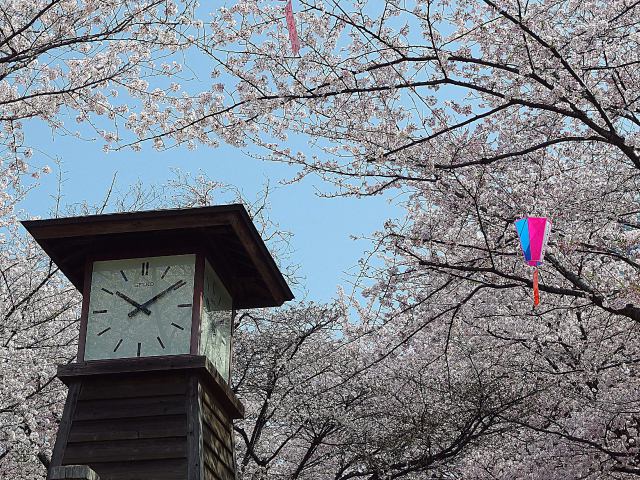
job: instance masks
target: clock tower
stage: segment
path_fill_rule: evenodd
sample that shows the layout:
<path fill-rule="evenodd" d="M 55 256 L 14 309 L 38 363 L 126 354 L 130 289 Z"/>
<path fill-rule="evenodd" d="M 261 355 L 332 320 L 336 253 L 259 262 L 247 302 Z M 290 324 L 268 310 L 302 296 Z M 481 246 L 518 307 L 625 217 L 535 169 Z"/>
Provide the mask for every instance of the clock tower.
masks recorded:
<path fill-rule="evenodd" d="M 224 480 L 236 478 L 232 421 L 242 417 L 244 409 L 230 387 L 234 313 L 236 309 L 278 306 L 294 297 L 242 205 L 221 206 L 24 221 L 24 226 L 83 296 L 78 347 L 77 362 L 58 367 L 58 377 L 69 389 L 52 457 L 49 478 L 53 478 L 70 465 L 81 465 L 102 480 Z"/>

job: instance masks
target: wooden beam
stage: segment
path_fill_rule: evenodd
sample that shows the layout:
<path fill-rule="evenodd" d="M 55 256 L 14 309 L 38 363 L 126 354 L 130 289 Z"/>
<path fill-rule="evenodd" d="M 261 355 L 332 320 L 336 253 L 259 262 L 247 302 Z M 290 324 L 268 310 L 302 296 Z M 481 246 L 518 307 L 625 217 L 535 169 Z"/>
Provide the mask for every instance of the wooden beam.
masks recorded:
<path fill-rule="evenodd" d="M 202 429 L 201 408 L 200 396 L 199 391 L 200 385 L 197 377 L 192 377 L 189 381 L 189 385 L 186 398 L 187 404 L 187 480 L 204 480 L 204 465 L 202 461 L 203 447 Z"/>
<path fill-rule="evenodd" d="M 61 466 L 71 427 L 78 399 L 81 389 L 81 384 L 79 380 L 68 384 L 69 388 L 60 424 L 58 430 L 51 460 L 51 467 Z M 52 480 L 48 475 L 47 479 Z M 51 469 L 48 473 L 51 474 Z"/>

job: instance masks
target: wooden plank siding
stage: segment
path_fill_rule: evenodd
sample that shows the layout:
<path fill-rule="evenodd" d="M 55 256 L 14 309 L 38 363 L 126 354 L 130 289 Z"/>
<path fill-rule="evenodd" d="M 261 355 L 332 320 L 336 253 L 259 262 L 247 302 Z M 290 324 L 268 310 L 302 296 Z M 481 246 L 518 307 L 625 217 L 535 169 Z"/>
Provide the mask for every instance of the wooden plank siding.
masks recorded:
<path fill-rule="evenodd" d="M 92 467 L 96 471 L 101 471 L 100 480 L 105 478 L 121 480 L 181 480 L 185 478 L 187 468 L 186 463 L 186 459 L 168 459 L 160 460 L 156 459 L 151 461 L 93 463 Z"/>
<path fill-rule="evenodd" d="M 120 375 L 86 378 L 81 381 L 81 389 L 77 399 L 62 461 L 62 465 L 85 464 L 91 466 L 102 480 L 148 479 L 163 480 L 176 480 L 186 478 L 187 455 L 187 391 L 188 379 L 186 373 L 162 372 L 151 372 L 146 374 Z"/>
<path fill-rule="evenodd" d="M 233 436 L 232 425 L 229 418 L 224 413 L 210 390 L 202 387 L 201 392 L 202 422 L 203 456 L 205 468 L 204 476 L 206 480 L 231 480 L 235 478 L 234 471 Z"/>
<path fill-rule="evenodd" d="M 200 391 L 201 387 L 197 377 L 191 377 L 188 384 L 187 397 L 188 410 L 187 415 L 187 448 L 188 452 L 187 459 L 187 480 L 202 480 L 204 473 L 204 466 L 202 458 L 202 429 Z"/>
<path fill-rule="evenodd" d="M 233 480 L 235 468 L 233 449 L 233 434 L 230 412 L 225 412 L 228 402 L 221 404 L 213 383 L 204 379 L 193 371 L 153 371 L 143 372 L 82 376 L 68 380 L 70 392 L 65 409 L 68 418 L 63 422 L 56 445 L 59 460 L 51 465 L 89 465 L 104 480 Z"/>

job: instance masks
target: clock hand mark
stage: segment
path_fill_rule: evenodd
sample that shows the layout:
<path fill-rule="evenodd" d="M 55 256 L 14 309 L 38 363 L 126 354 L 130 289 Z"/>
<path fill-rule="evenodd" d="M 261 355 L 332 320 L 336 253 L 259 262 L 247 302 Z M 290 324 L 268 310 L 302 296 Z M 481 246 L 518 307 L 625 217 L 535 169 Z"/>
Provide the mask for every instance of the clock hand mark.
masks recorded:
<path fill-rule="evenodd" d="M 147 312 L 148 311 L 147 307 L 172 290 L 175 290 L 187 284 L 184 280 L 180 280 L 175 283 L 159 293 L 147 301 L 140 305 L 135 305 L 137 308 L 128 313 L 128 317 L 132 317 L 137 314 L 137 312 L 141 310 Z"/>
<path fill-rule="evenodd" d="M 146 314 L 149 315 L 152 313 L 146 308 L 146 306 L 140 304 L 132 299 L 126 295 L 116 290 L 115 294 L 137 308 L 136 311 L 141 310 Z"/>
<path fill-rule="evenodd" d="M 164 278 L 168 272 L 170 268 L 170 266 L 167 266 L 160 278 L 163 279 L 164 279 Z"/>

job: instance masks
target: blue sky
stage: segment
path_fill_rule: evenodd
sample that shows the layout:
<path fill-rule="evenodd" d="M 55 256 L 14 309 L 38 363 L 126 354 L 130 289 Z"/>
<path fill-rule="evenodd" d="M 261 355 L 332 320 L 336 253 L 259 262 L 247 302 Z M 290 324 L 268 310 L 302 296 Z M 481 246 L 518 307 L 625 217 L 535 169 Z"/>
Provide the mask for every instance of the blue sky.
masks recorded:
<path fill-rule="evenodd" d="M 146 185 L 160 186 L 173 177 L 172 167 L 195 174 L 202 170 L 210 179 L 236 186 L 245 198 L 254 199 L 268 180 L 270 184 L 271 219 L 293 235 L 291 263 L 299 265 L 298 275 L 304 278 L 302 288 L 294 289 L 297 298 L 327 302 L 341 284 L 349 294 L 349 275 L 358 273 L 358 261 L 370 246 L 368 240 L 353 240 L 351 236 L 367 236 L 381 228 L 387 218 L 397 216 L 401 209 L 386 200 L 390 197 L 348 198 L 320 198 L 317 191 L 327 191 L 328 185 L 310 177 L 291 185 L 281 185 L 280 181 L 292 178 L 296 172 L 295 167 L 253 159 L 239 149 L 225 145 L 213 150 L 200 146 L 194 151 L 178 147 L 161 153 L 153 149 L 151 143 L 144 145 L 142 152 L 126 151 L 103 153 L 103 140 L 88 141 L 55 134 L 41 121 L 31 120 L 25 128 L 25 145 L 34 148 L 33 167 L 40 167 L 47 164 L 54 168 L 54 173 L 43 178 L 40 186 L 32 192 L 22 206 L 27 214 L 46 218 L 49 214 L 57 188 L 54 159 L 60 159 L 64 173 L 63 200 L 64 204 L 100 203 L 117 171 L 117 189 L 122 192 L 139 180 Z M 189 67 L 178 80 L 186 88 L 194 92 L 209 89 L 211 62 L 189 51 L 183 59 Z M 75 123 L 73 111 L 59 117 L 71 129 L 80 128 L 89 138 L 96 136 L 93 131 Z M 310 151 L 303 138 L 292 136 L 289 147 L 293 150 Z M 171 79 L 155 78 L 154 85 L 168 83 Z M 119 99 L 125 102 L 128 98 L 125 91 L 120 91 Z M 223 76 L 216 80 L 231 84 L 233 80 Z M 103 119 L 95 118 L 96 125 L 100 125 Z M 208 13 L 203 5 L 202 14 Z M 306 27 L 299 23 L 299 30 Z"/>
<path fill-rule="evenodd" d="M 240 150 L 226 145 L 216 149 L 200 147 L 193 152 L 181 147 L 159 153 L 146 144 L 141 153 L 130 151 L 103 153 L 101 141 L 86 141 L 51 134 L 50 129 L 40 122 L 32 121 L 25 130 L 27 144 L 34 146 L 33 166 L 51 165 L 55 172 L 42 178 L 39 187 L 33 191 L 21 206 L 27 214 L 48 218 L 57 188 L 54 159 L 61 159 L 64 172 L 63 203 L 70 204 L 83 202 L 98 203 L 103 198 L 116 171 L 118 190 L 123 191 L 140 179 L 146 185 L 161 185 L 174 176 L 170 168 L 177 168 L 196 175 L 200 170 L 212 179 L 232 185 L 241 190 L 245 198 L 255 198 L 268 179 L 271 187 L 271 218 L 284 229 L 293 233 L 291 262 L 300 266 L 299 275 L 305 277 L 302 283 L 307 292 L 300 288 L 294 290 L 297 298 L 322 302 L 331 299 L 340 284 L 350 293 L 349 274 L 357 274 L 357 262 L 369 246 L 367 240 L 353 240 L 351 236 L 367 235 L 381 228 L 385 219 L 397 212 L 397 208 L 381 197 L 359 199 L 347 198 L 320 198 L 317 191 L 326 191 L 327 186 L 311 177 L 293 185 L 280 185 L 280 180 L 292 178 L 295 167 L 253 159 Z"/>

